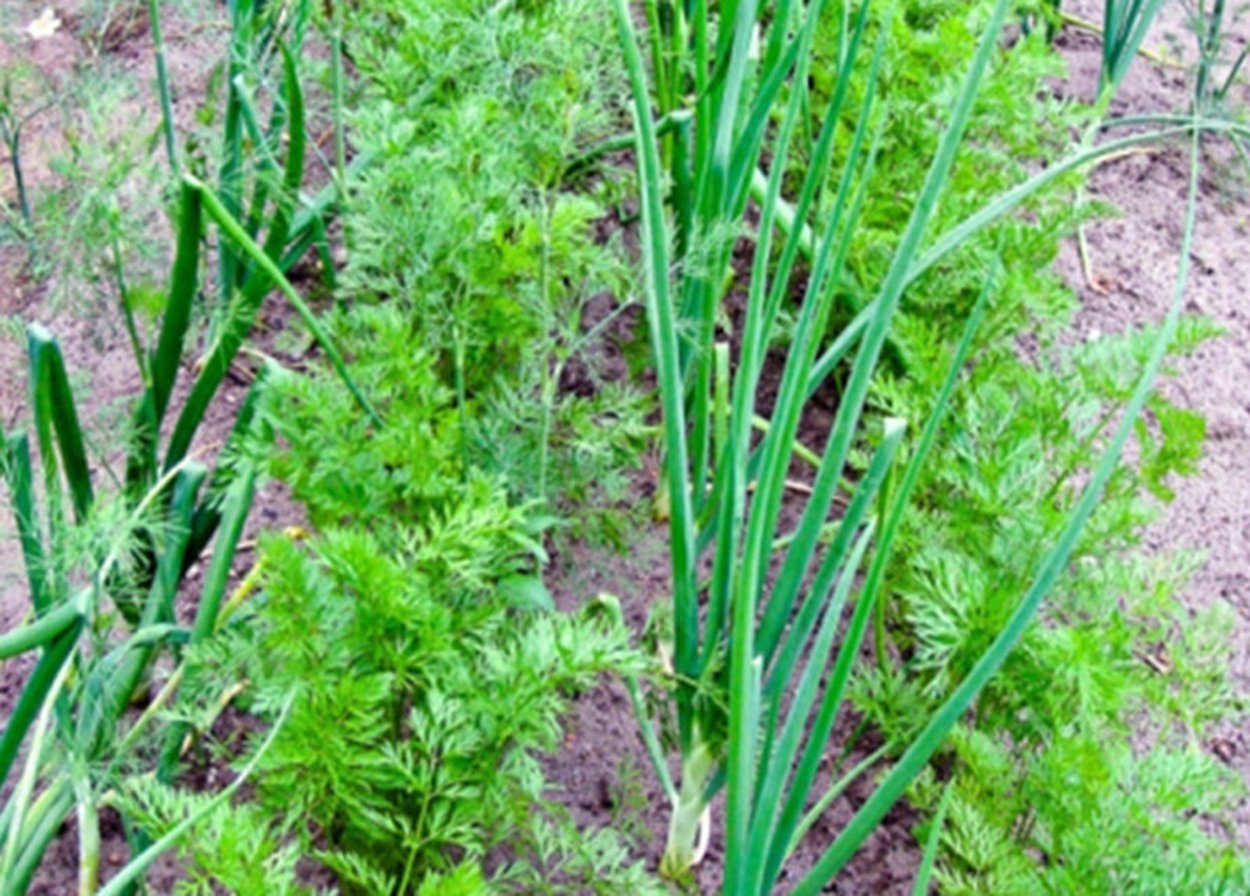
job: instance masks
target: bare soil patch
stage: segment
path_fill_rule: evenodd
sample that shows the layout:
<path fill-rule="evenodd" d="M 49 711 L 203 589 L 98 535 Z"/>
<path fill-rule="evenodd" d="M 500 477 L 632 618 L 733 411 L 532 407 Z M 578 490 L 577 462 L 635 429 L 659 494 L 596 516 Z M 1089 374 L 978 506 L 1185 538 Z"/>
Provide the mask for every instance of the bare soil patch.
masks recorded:
<path fill-rule="evenodd" d="M 1235 610 L 1235 624 L 1227 634 L 1234 685 L 1240 694 L 1250 693 L 1250 302 L 1246 301 L 1250 274 L 1250 188 L 1244 169 L 1233 166 L 1230 151 L 1215 137 L 1205 144 L 1199 209 L 1184 311 L 1212 319 L 1226 331 L 1174 365 L 1175 374 L 1163 383 L 1164 392 L 1178 405 L 1199 411 L 1207 421 L 1207 441 L 1198 473 L 1176 484 L 1176 495 L 1144 537 L 1146 549 L 1157 553 L 1196 552 L 1203 558 L 1181 597 L 1196 612 L 1223 601 Z M 1098 289 L 1084 278 L 1074 240 L 1064 245 L 1057 267 L 1082 300 L 1076 335 L 1083 340 L 1162 320 L 1171 304 L 1175 286 L 1189 176 L 1188 140 L 1114 160 L 1097 168 L 1090 177 L 1090 194 L 1121 211 L 1118 217 L 1093 223 L 1085 229 Z M 1138 59 L 1113 105 L 1113 115 L 1134 115 L 1183 112 L 1188 108 L 1191 76 L 1184 67 L 1163 67 Z M 1101 47 L 1096 37 L 1068 31 L 1059 42 L 1071 72 L 1065 89 L 1088 100 L 1096 90 Z M 1194 61 L 1194 41 L 1180 3 L 1167 3 L 1146 42 L 1148 48 L 1178 48 L 1187 65 Z M 1231 726 L 1205 745 L 1250 782 L 1250 741 L 1243 730 Z M 1228 38 L 1232 54 L 1250 42 L 1250 15 L 1232 20 Z M 1236 818 L 1240 843 L 1250 846 L 1250 804 L 1243 804 Z M 1240 84 L 1231 101 L 1243 110 L 1250 106 L 1250 85 Z M 1087 0 L 1073 9 L 1088 18 L 1099 18 L 1102 4 Z"/>

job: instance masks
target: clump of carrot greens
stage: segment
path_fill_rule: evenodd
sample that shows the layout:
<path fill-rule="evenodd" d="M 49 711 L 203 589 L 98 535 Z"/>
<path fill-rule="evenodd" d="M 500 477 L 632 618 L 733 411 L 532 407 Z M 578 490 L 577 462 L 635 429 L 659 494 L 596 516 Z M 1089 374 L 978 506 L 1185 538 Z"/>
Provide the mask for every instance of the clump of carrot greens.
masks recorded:
<path fill-rule="evenodd" d="M 1215 723 L 1242 711 L 1226 681 L 1227 651 L 1216 646 L 1228 607 L 1193 616 L 1179 602 L 1191 557 L 1142 557 L 1143 529 L 1200 458 L 1205 427 L 1200 415 L 1169 403 L 1157 389 L 1137 426 L 1138 451 L 1122 460 L 1075 550 L 1086 560 L 1072 565 L 1048 598 L 1044 620 L 1031 628 L 906 798 L 927 813 L 950 793 L 934 878 L 942 892 L 1038 892 L 1066 880 L 1138 880 L 1136 892 L 1159 892 L 1182 865 L 1198 888 L 1233 887 L 1241 871 L 1226 837 L 1208 835 L 1186 815 L 1193 808 L 1224 818 L 1242 796 L 1237 776 L 1195 744 L 1209 741 Z M 1074 341 L 1070 335 L 1078 298 L 1053 269 L 1060 240 L 1097 209 L 1072 209 L 1071 196 L 1080 175 L 1059 180 L 1030 199 L 1027 214 L 998 222 L 910 286 L 892 331 L 900 356 L 888 358 L 870 388 L 870 404 L 905 419 L 928 414 L 969 310 L 981 294 L 980 272 L 1001 256 L 998 288 L 972 343 L 967 368 L 901 525 L 874 626 L 872 661 L 859 664 L 850 686 L 852 704 L 870 720 L 853 731 L 854 758 L 905 743 L 961 681 L 1011 612 L 1042 544 L 1062 527 L 1079 483 L 1098 459 L 1090 447 L 1132 392 L 1135 376 L 1158 333 L 1154 327 Z M 858 299 L 889 262 L 877 248 L 893 226 L 898 203 L 915 193 L 921 166 L 940 138 L 941 99 L 955 89 L 988 3 L 930 5 L 907 3 L 895 18 L 878 93 L 897 113 L 884 127 L 880 150 L 896 163 L 877 167 L 841 288 Z M 938 233 L 1036 169 L 1060 162 L 1095 111 L 1079 100 L 1057 99 L 1046 80 L 1064 77 L 1063 62 L 1039 30 L 1013 43 L 988 72 L 933 225 Z M 1088 850 L 1091 830 L 1114 830 L 1126 843 L 1184 844 L 1184 860 L 1141 849 Z M 1182 318 L 1169 353 L 1183 355 L 1220 331 L 1212 320 Z M 1214 782 L 1205 796 L 1175 804 L 1172 783 L 1192 777 Z M 836 32 L 829 28 L 816 42 L 819 57 L 837 55 Z M 1132 803 L 1115 798 L 1127 781 L 1136 781 Z M 912 77 L 918 71 L 947 72 L 939 81 Z M 833 84 L 816 81 L 817 98 L 830 96 Z M 1167 642 L 1165 666 L 1149 659 Z M 834 335 L 849 317 L 833 320 Z"/>
<path fill-rule="evenodd" d="M 354 380 L 387 423 L 371 425 L 342 379 L 327 372 L 275 371 L 257 413 L 276 436 L 265 470 L 287 484 L 307 511 L 311 537 L 299 542 L 277 533 L 261 540 L 257 592 L 232 625 L 193 653 L 176 712 L 192 732 L 207 733 L 223 686 L 248 681 L 235 705 L 272 721 L 286 692 L 296 692 L 283 727 L 257 769 L 242 823 L 265 847 L 243 855 L 229 826 L 217 819 L 183 853 L 197 880 L 244 881 L 293 853 L 326 869 L 348 893 L 461 892 L 660 893 L 624 831 L 580 828 L 553 797 L 538 757 L 557 750 L 571 699 L 609 673 L 646 671 L 609 600 L 560 614 L 544 582 L 551 543 L 564 533 L 621 539 L 623 513 L 613 508 L 650 433 L 640 390 L 613 379 L 594 356 L 616 316 L 591 317 L 591 302 L 625 290 L 626 270 L 615 244 L 597 244 L 593 230 L 612 197 L 563 189 L 566 156 L 610 126 L 601 93 L 612 52 L 609 11 L 587 0 L 476 9 L 450 0 L 412 0 L 389 11 L 344 9 L 344 51 L 361 74 L 348 115 L 352 148 L 370 162 L 347 172 L 344 221 L 350 240 L 335 307 L 324 316 Z M 133 791 L 134 811 L 161 827 L 176 818 L 179 804 L 158 787 Z M 563 383 L 575 371 L 580 389 L 566 392 Z"/>

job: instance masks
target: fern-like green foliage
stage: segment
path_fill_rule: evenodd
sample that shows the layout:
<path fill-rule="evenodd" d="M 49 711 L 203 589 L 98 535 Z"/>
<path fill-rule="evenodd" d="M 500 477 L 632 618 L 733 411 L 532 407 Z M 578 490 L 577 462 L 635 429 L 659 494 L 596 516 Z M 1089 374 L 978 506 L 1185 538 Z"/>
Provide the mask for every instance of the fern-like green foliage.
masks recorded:
<path fill-rule="evenodd" d="M 539 757 L 560 747 L 569 700 L 608 673 L 646 671 L 622 627 L 593 604 L 573 614 L 556 613 L 542 580 L 546 542 L 570 520 L 583 535 L 588 521 L 608 535 L 621 516 L 614 506 L 649 435 L 641 394 L 607 376 L 599 357 L 618 307 L 603 291 L 625 293 L 618 247 L 595 239 L 610 197 L 564 193 L 559 182 L 572 150 L 605 129 L 605 18 L 586 0 L 521 3 L 404 0 L 354 11 L 346 46 L 362 77 L 361 96 L 351 104 L 354 141 L 369 163 L 354 172 L 343 219 L 349 258 L 327 323 L 386 426 L 365 419 L 340 381 L 321 371 L 275 373 L 261 411 L 281 447 L 267 467 L 305 507 L 314 533 L 306 542 L 275 533 L 260 543 L 261 591 L 219 638 L 192 651 L 177 718 L 205 733 L 224 686 L 246 682 L 239 705 L 254 717 L 271 721 L 290 690 L 297 693 L 287 718 L 258 767 L 239 825 L 259 830 L 255 858 L 233 858 L 232 832 L 217 832 L 189 859 L 205 879 L 240 880 L 265 861 L 277 867 L 290 850 L 322 867 L 346 893 L 463 896 L 491 893 L 658 893 L 632 849 L 629 825 L 582 831 L 550 797 Z"/>
<path fill-rule="evenodd" d="M 616 296 L 627 296 L 628 267 L 607 220 L 616 188 L 611 182 L 575 194 L 564 185 L 565 170 L 576 153 L 615 127 L 608 111 L 616 91 L 615 49 L 606 8 L 590 0 L 530 3 L 447 0 L 405 0 L 355 15 L 348 43 L 363 79 L 362 100 L 354 115 L 355 141 L 371 161 L 351 183 L 354 198 L 344 219 L 351 250 L 340 283 L 357 308 L 345 314 L 344 329 L 368 328 L 359 306 L 379 300 L 402 311 L 405 359 L 418 344 L 438 379 L 453 391 L 467 421 L 462 436 L 473 462 L 507 478 L 513 493 L 542 499 L 566 512 L 577 508 L 578 528 L 620 540 L 623 528 L 607 509 L 626 501 L 628 476 L 645 443 L 644 402 L 637 391 L 623 383 L 619 349 L 610 343 Z M 371 336 L 361 335 L 359 357 L 372 357 Z"/>
<path fill-rule="evenodd" d="M 1244 892 L 1250 882 L 1250 870 L 1235 848 L 1194 823 L 1194 814 L 1218 818 L 1236 803 L 1237 789 L 1229 788 L 1227 770 L 1216 760 L 1190 744 L 1158 744 L 1136 751 L 1127 739 L 1114 739 L 1092 732 L 1065 738 L 1046 751 L 1024 757 L 989 734 L 964 729 L 953 741 L 954 752 L 966 772 L 958 775 L 944 833 L 946 860 L 940 876 L 941 892 L 969 896 L 1021 896 L 1040 893 L 1207 894 Z M 927 800 L 940 792 L 931 779 L 917 787 Z"/>
<path fill-rule="evenodd" d="M 956 894 L 1234 892 L 1244 889 L 1245 861 L 1194 815 L 1219 818 L 1242 788 L 1234 776 L 1195 746 L 1208 726 L 1243 709 L 1226 680 L 1227 650 L 1215 635 L 1229 607 L 1191 615 L 1177 599 L 1191 560 L 1137 554 L 1144 527 L 1200 457 L 1205 422 L 1159 395 L 1153 397 L 1138 429 L 1137 446 L 1110 482 L 1102 505 L 1089 524 L 1069 574 L 1032 630 L 985 691 L 940 765 L 954 780 L 936 878 L 941 892 Z M 891 416 L 925 419 L 967 314 L 991 269 L 1001 270 L 968 367 L 903 527 L 876 664 L 865 663 L 854 686 L 857 704 L 889 740 L 905 741 L 964 677 L 1004 624 L 1098 456 L 1102 437 L 1128 395 L 1157 331 L 1150 327 L 1078 340 L 1071 334 L 1078 300 L 1052 270 L 1060 239 L 1099 207 L 1073 207 L 1074 177 L 1037 196 L 1022 213 L 996 225 L 909 288 L 897 326 L 893 368 L 875 383 L 874 401 Z M 852 309 L 865 299 L 859 285 L 875 282 L 923 165 L 936 145 L 944 106 L 991 4 L 975 0 L 906 0 L 889 16 L 879 10 L 873 28 L 892 27 L 878 87 L 888 108 L 878 164 L 842 288 Z M 937 235 L 978 206 L 1063 153 L 1089 111 L 1054 97 L 1046 82 L 1064 75 L 1062 61 L 1038 31 L 1021 37 L 994 62 L 931 232 Z M 1186 354 L 1219 331 L 1207 320 L 1185 320 L 1172 352 Z M 932 779 L 911 792 L 916 803 L 933 810 L 946 784 Z M 838 43 L 826 39 L 820 50 L 833 59 Z"/>
<path fill-rule="evenodd" d="M 528 861 L 548 862 L 545 852 L 530 853 L 523 836 L 547 786 L 536 756 L 558 746 L 568 698 L 607 671 L 639 670 L 637 655 L 628 647 L 626 632 L 592 609 L 574 616 L 513 607 L 495 581 L 532 556 L 525 509 L 509 506 L 500 491 L 471 486 L 453 514 L 431 513 L 428 524 L 399 527 L 392 532 L 403 547 L 388 547 L 363 528 L 332 530 L 305 547 L 282 535 L 264 543 L 265 590 L 251 624 L 234 630 L 200 665 L 209 682 L 230 675 L 251 683 L 250 709 L 264 717 L 293 686 L 299 694 L 284 726 L 257 770 L 257 805 L 285 826 L 308 822 L 309 846 L 316 831 L 317 855 L 343 882 L 366 892 L 413 892 L 429 873 L 452 873 L 461 860 L 481 861 L 493 847 L 505 845 Z"/>
<path fill-rule="evenodd" d="M 263 813 L 250 806 L 227 806 L 209 813 L 196 827 L 194 836 L 186 839 L 177 850 L 187 876 L 176 884 L 172 896 L 210 896 L 223 890 L 242 896 L 311 896 L 315 890 L 301 883 L 298 868 L 300 853 L 297 844 L 284 839 L 278 827 Z M 212 797 L 162 785 L 149 776 L 128 778 L 119 794 L 119 805 L 135 823 L 149 830 L 165 830 L 203 810 Z"/>

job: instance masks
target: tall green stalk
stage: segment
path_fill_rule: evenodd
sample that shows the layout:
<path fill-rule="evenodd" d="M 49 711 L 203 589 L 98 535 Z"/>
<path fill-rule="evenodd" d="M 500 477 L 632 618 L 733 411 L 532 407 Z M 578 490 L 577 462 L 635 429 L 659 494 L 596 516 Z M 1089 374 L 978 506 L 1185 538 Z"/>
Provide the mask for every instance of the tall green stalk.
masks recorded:
<path fill-rule="evenodd" d="M 332 57 L 331 80 L 331 92 L 334 133 L 334 168 L 336 181 L 340 192 L 340 201 L 345 199 L 347 167 L 344 98 L 345 81 L 343 40 L 344 32 L 344 18 L 341 0 L 331 0 L 331 49 Z"/>
<path fill-rule="evenodd" d="M 25 110 L 18 110 L 19 99 L 14 96 L 12 79 L 3 76 L 0 80 L 0 142 L 3 146 L 14 181 L 22 223 L 28 228 L 33 222 L 33 214 L 26 184 L 21 152 L 22 132 L 27 124 L 59 101 L 59 97 L 54 95 Z"/>
<path fill-rule="evenodd" d="M 662 410 L 673 585 L 673 690 L 682 762 L 662 870 L 680 876 L 696 860 L 713 798 L 725 789 L 725 894 L 773 893 L 800 829 L 862 645 L 882 595 L 891 549 L 925 458 L 937 436 L 992 288 L 989 275 L 930 415 L 920 426 L 902 471 L 891 472 L 906 432 L 905 421 L 877 418 L 866 405 L 869 389 L 905 290 L 914 279 L 1049 182 L 1108 150 L 1090 147 L 996 199 L 926 247 L 925 232 L 941 195 L 1011 3 L 997 1 L 913 209 L 872 300 L 823 354 L 820 350 L 876 156 L 876 77 L 889 26 L 881 24 L 871 58 L 861 61 L 870 20 L 868 2 L 851 15 L 845 4 L 833 95 L 792 185 L 787 166 L 810 110 L 807 88 L 813 35 L 827 4 L 823 0 L 721 3 L 715 28 L 705 3 L 688 4 L 691 43 L 672 53 L 653 34 L 650 45 L 663 72 L 659 110 L 666 122 L 683 116 L 691 127 L 664 134 L 678 143 L 664 153 L 629 4 L 616 0 L 617 19 L 633 98 L 648 328 Z M 1175 321 L 1171 318 L 1091 482 L 1011 621 L 969 676 L 910 745 L 855 819 L 843 830 L 795 892 L 814 895 L 839 871 L 924 765 L 1010 651 L 1065 567 L 1142 406 Z M 796 528 L 781 526 L 796 438 L 808 399 L 844 357 L 839 406 Z M 768 349 L 781 337 L 780 310 L 796 288 L 796 260 L 801 251 L 810 261 L 796 304 L 780 386 L 761 439 L 753 434 Z M 728 335 L 720 322 L 733 249 L 752 191 L 759 206 L 745 308 Z M 849 476 L 853 446 L 874 445 L 865 467 Z M 665 209 L 666 185 L 693 184 L 690 194 L 674 187 L 671 223 Z M 852 83 L 860 84 L 861 105 L 848 110 Z M 666 107 L 672 96 L 690 97 L 687 109 Z M 723 358 L 730 335 L 735 346 L 733 364 Z M 1157 141 L 1166 128 L 1140 138 Z"/>
<path fill-rule="evenodd" d="M 1116 90 L 1123 80 L 1164 0 L 1104 0 L 1103 53 L 1099 94 Z"/>
<path fill-rule="evenodd" d="M 23 224 L 29 227 L 33 221 L 33 216 L 26 187 L 21 154 L 21 123 L 12 120 L 0 109 L 0 141 L 5 148 L 18 199 L 18 206 Z"/>
<path fill-rule="evenodd" d="M 162 117 L 162 131 L 167 157 L 171 170 L 176 172 L 179 168 L 172 105 L 172 99 L 160 9 L 160 0 L 148 0 L 148 12 L 153 41 L 158 94 Z"/>

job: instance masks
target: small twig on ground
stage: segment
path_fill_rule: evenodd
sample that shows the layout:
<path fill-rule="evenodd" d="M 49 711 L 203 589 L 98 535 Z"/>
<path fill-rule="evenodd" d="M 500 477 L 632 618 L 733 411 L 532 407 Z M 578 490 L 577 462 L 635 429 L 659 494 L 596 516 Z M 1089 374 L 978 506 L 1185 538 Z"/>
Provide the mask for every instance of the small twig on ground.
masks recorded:
<path fill-rule="evenodd" d="M 1077 226 L 1077 243 L 1081 269 L 1086 285 L 1097 294 L 1104 296 L 1110 295 L 1113 284 L 1109 279 L 1096 273 L 1093 268 L 1093 264 L 1084 225 Z M 1112 153 L 1091 164 L 1090 171 L 1114 161 L 1136 155 L 1150 156 L 1159 152 L 1157 147 L 1130 147 L 1118 152 Z"/>

